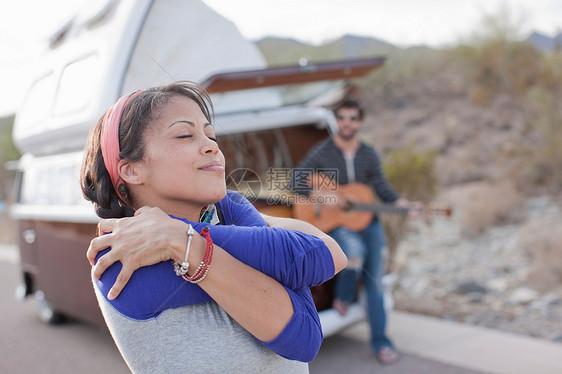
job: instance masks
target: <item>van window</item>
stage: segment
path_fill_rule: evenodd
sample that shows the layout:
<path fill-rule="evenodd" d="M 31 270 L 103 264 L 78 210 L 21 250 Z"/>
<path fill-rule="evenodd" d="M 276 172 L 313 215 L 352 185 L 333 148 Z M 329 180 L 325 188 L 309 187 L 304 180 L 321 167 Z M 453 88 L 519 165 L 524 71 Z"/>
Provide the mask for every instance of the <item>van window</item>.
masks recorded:
<path fill-rule="evenodd" d="M 19 134 L 24 135 L 35 132 L 34 130 L 38 130 L 39 125 L 45 121 L 50 115 L 50 110 L 52 107 L 52 102 L 55 96 L 56 86 L 56 81 L 53 72 L 51 72 L 33 83 L 24 101 L 22 109 L 18 114 L 17 126 L 15 130 Z"/>
<path fill-rule="evenodd" d="M 32 205 L 49 205 L 64 206 L 83 205 L 87 202 L 82 196 L 79 184 L 79 174 L 81 157 L 81 153 L 66 154 L 29 160 L 26 166 L 23 175 L 21 186 L 19 201 L 21 204 Z"/>
<path fill-rule="evenodd" d="M 100 63 L 98 55 L 89 55 L 89 56 L 69 64 L 64 69 L 61 75 L 60 84 L 54 109 L 54 114 L 57 116 L 76 112 L 85 108 L 92 98 L 94 92 L 96 92 L 96 84 L 99 79 L 99 65 Z"/>

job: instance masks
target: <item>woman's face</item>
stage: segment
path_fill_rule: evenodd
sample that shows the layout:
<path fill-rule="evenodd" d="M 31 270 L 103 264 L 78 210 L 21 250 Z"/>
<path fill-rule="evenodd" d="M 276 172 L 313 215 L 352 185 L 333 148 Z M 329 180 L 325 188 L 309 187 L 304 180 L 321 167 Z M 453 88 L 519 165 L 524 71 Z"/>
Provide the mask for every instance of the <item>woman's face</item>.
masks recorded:
<path fill-rule="evenodd" d="M 157 206 L 169 214 L 194 219 L 188 215 L 198 214 L 203 205 L 219 201 L 226 195 L 225 174 L 225 159 L 216 142 L 214 129 L 205 117 L 198 105 L 192 99 L 178 95 L 173 97 L 156 112 L 155 118 L 149 125 L 145 135 L 145 152 L 143 160 L 139 161 L 135 167 L 142 183 L 135 186 L 133 197 L 135 209 L 142 205 Z"/>

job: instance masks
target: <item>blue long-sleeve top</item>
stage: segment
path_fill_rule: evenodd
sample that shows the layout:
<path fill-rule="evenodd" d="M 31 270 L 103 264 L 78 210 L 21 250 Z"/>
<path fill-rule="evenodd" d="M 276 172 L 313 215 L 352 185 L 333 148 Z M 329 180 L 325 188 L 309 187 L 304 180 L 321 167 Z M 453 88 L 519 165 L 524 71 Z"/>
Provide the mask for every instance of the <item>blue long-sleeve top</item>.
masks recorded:
<path fill-rule="evenodd" d="M 291 230 L 269 227 L 254 207 L 242 196 L 229 190 L 226 197 L 216 204 L 222 215 L 224 225 L 210 226 L 210 232 L 213 242 L 242 262 L 260 271 L 278 281 L 287 291 L 293 303 L 294 313 L 290 321 L 284 329 L 274 340 L 262 343 L 273 351 L 284 357 L 301 361 L 311 361 L 316 355 L 323 339 L 319 318 L 308 287 L 323 283 L 334 275 L 335 270 L 331 253 L 322 240 L 314 236 Z M 119 312 L 133 319 L 141 320 L 157 317 L 163 310 L 212 301 L 211 297 L 202 290 L 198 285 L 187 282 L 175 274 L 171 260 L 140 268 L 135 271 L 117 298 L 109 301 Z M 120 262 L 116 262 L 105 271 L 97 284 L 105 299 L 122 267 Z M 192 225 L 198 233 L 207 224 L 191 222 L 184 219 L 176 218 Z M 98 258 L 110 250 L 106 249 L 98 254 Z"/>

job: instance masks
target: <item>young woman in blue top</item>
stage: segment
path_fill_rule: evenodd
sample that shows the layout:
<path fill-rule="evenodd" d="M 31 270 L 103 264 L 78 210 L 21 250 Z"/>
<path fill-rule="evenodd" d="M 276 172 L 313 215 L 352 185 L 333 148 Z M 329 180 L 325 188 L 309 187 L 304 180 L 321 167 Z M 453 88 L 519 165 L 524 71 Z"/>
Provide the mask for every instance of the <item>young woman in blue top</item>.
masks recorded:
<path fill-rule="evenodd" d="M 216 141 L 212 121 L 212 104 L 205 90 L 193 83 L 181 82 L 136 92 L 119 100 L 96 124 L 86 145 L 81 174 L 81 183 L 84 196 L 95 204 L 96 213 L 101 217 L 100 232 L 112 231 L 93 240 L 88 252 L 96 294 L 108 326 L 125 360 L 133 372 L 266 372 L 293 373 L 307 372 L 306 362 L 314 359 L 322 340 L 321 327 L 308 287 L 324 282 L 346 266 L 347 261 L 340 247 L 330 238 L 311 226 L 298 221 L 261 216 L 242 196 L 226 190 L 224 170 L 225 161 Z M 181 276 L 181 263 L 188 272 Z M 189 224 L 196 230 L 188 235 Z"/>

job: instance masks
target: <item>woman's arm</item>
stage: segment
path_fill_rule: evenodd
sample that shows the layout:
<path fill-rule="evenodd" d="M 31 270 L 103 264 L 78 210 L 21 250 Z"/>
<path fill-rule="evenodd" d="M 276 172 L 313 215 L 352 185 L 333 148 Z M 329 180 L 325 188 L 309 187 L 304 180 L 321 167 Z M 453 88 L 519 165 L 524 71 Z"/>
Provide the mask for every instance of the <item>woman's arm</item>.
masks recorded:
<path fill-rule="evenodd" d="M 287 289 L 293 303 L 294 309 L 294 313 L 289 323 L 281 333 L 273 340 L 266 342 L 261 342 L 268 348 L 286 358 L 307 362 L 312 361 L 315 357 L 323 340 L 322 329 L 320 320 L 309 288 L 302 289 L 294 290 Z"/>
<path fill-rule="evenodd" d="M 283 286 L 273 279 L 236 259 L 215 244 L 211 267 L 206 278 L 197 284 L 235 320 L 248 331 L 258 339 L 262 341 L 269 341 L 275 339 L 283 330 L 293 316 L 293 306 L 290 296 Z M 194 255 L 190 262 L 189 274 L 193 274 L 197 266 L 202 260 L 206 244 L 204 238 L 196 236 L 193 243 Z"/>
<path fill-rule="evenodd" d="M 322 240 L 331 253 L 336 274 L 347 266 L 347 258 L 340 247 L 335 240 L 314 226 L 306 222 L 299 220 L 290 218 L 269 216 L 258 212 L 256 208 L 243 196 L 233 191 L 228 191 L 227 196 L 221 203 L 221 207 L 226 210 L 233 219 L 232 224 L 239 226 L 263 226 L 264 224 L 270 227 L 275 227 L 298 231 L 306 234 L 313 235 Z"/>
<path fill-rule="evenodd" d="M 169 261 L 143 267 L 133 274 L 136 278 L 120 297 L 112 301 L 115 307 L 127 316 L 137 319 L 148 318 L 158 314 L 162 309 L 181 306 L 182 298 L 191 297 L 182 291 L 183 287 L 201 288 L 243 327 L 272 350 L 286 358 L 308 361 L 314 358 L 322 340 L 321 328 L 313 302 L 307 289 L 291 290 L 284 287 L 270 277 L 237 260 L 217 245 L 207 277 L 196 286 L 181 279 L 174 274 Z M 195 235 L 193 241 L 189 258 L 191 275 L 202 258 L 206 242 L 200 235 Z M 112 284 L 120 271 L 114 263 L 111 268 L 103 274 L 100 290 L 107 296 L 108 289 L 107 284 Z M 172 246 L 170 252 L 173 259 L 182 262 L 186 249 Z M 131 307 L 139 297 L 144 297 L 141 311 L 133 310 L 137 314 L 131 315 Z M 100 257 L 99 261 L 110 255 L 112 251 Z M 167 305 L 172 298 L 174 305 Z M 104 239 L 111 237 L 105 234 Z"/>
<path fill-rule="evenodd" d="M 270 227 L 275 227 L 299 231 L 303 233 L 313 235 L 322 240 L 331 253 L 334 264 L 335 272 L 336 274 L 342 270 L 347 266 L 347 257 L 335 240 L 328 235 L 311 224 L 300 220 L 283 217 L 277 217 L 261 214 L 261 215 L 268 225 Z"/>
<path fill-rule="evenodd" d="M 292 290 L 282 286 L 275 280 L 237 260 L 219 247 L 215 246 L 215 252 L 208 276 L 199 285 L 206 292 L 236 321 L 266 346 L 283 357 L 303 361 L 311 361 L 316 355 L 320 347 L 323 337 L 318 315 L 308 289 Z"/>
<path fill-rule="evenodd" d="M 322 240 L 314 236 L 297 231 L 278 228 L 227 226 L 210 226 L 211 236 L 214 242 L 240 261 L 264 273 L 292 289 L 308 287 L 322 283 L 333 276 L 337 271 L 341 270 L 345 257 L 337 245 L 330 248 L 326 245 L 331 239 Z M 111 264 L 120 261 L 123 267 L 109 295 L 110 299 L 116 297 L 123 288 L 134 271 L 139 268 L 169 259 L 181 258 L 185 251 L 187 222 L 172 219 L 160 210 L 155 208 L 141 208 L 136 217 L 132 218 L 102 220 L 99 225 L 100 233 L 111 233 L 92 240 L 87 256 L 92 264 L 99 251 L 111 246 L 112 250 L 98 260 L 93 271 L 94 278 L 99 279 L 101 275 Z M 190 223 L 199 232 L 205 224 L 199 223 Z M 338 249 L 341 254 L 338 258 Z"/>

